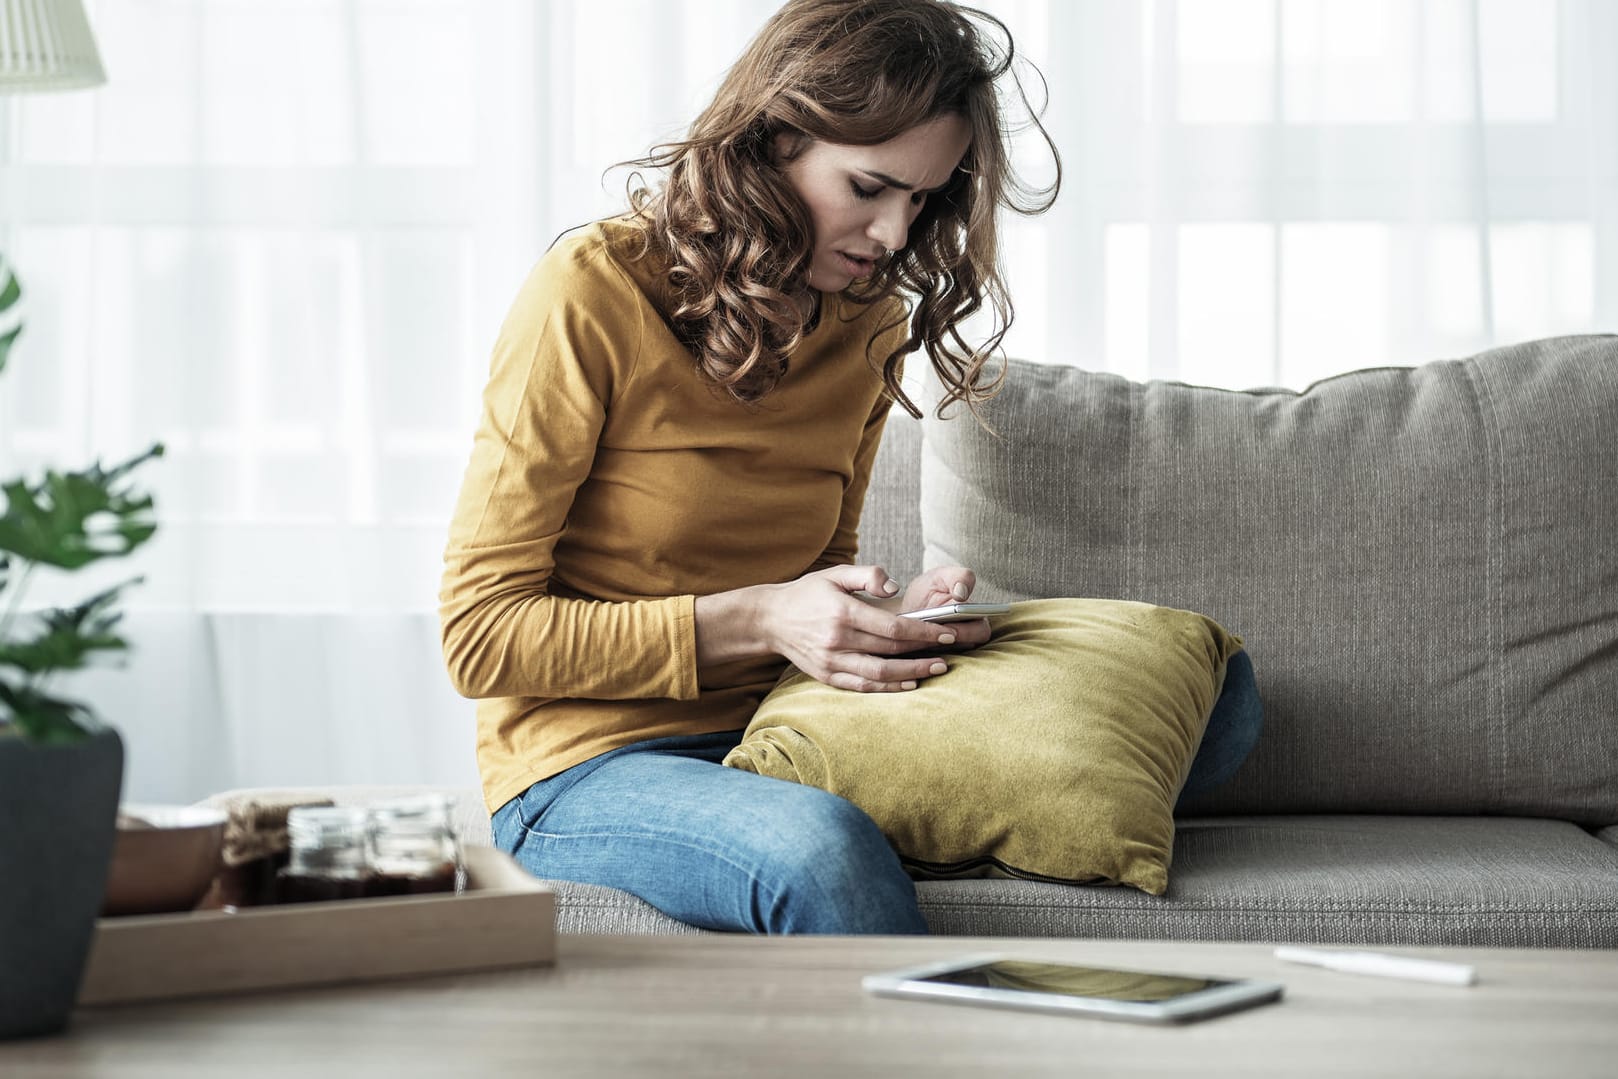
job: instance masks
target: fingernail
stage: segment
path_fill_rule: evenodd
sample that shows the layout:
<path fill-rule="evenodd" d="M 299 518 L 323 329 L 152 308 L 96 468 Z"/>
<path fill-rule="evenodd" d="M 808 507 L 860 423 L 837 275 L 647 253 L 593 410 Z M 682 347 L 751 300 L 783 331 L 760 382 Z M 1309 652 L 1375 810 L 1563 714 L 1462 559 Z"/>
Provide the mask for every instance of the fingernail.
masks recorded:
<path fill-rule="evenodd" d="M 946 673 L 948 669 L 944 662 L 940 661 L 932 664 L 929 672 L 935 675 Z"/>
<path fill-rule="evenodd" d="M 887 594 L 892 595 L 898 591 L 898 585 L 890 579 L 882 584 L 882 590 Z"/>
<path fill-rule="evenodd" d="M 956 635 L 952 633 L 943 633 L 938 639 L 938 643 L 942 645 L 949 645 L 954 643 L 957 639 Z"/>
<path fill-rule="evenodd" d="M 901 688 L 905 690 L 913 690 L 917 688 L 917 683 L 914 681 L 905 681 L 901 683 Z"/>
<path fill-rule="evenodd" d="M 953 587 L 952 592 L 953 596 L 958 600 L 963 601 L 968 598 L 968 591 L 964 583 L 957 582 Z"/>

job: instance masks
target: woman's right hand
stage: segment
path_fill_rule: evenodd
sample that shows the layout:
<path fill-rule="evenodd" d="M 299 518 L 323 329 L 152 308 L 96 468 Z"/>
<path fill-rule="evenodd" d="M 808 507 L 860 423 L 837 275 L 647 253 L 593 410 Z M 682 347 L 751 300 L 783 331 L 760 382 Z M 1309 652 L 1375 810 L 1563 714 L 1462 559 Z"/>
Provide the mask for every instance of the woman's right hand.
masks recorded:
<path fill-rule="evenodd" d="M 931 623 L 903 617 L 857 598 L 854 593 L 863 591 L 877 597 L 893 597 L 901 587 L 881 567 L 844 565 L 820 570 L 784 584 L 763 586 L 759 615 L 759 627 L 770 650 L 788 659 L 800 670 L 831 686 L 862 692 L 893 692 L 912 689 L 924 678 L 943 673 L 949 668 L 943 656 L 894 656 L 954 644 L 959 634 L 950 624 Z"/>

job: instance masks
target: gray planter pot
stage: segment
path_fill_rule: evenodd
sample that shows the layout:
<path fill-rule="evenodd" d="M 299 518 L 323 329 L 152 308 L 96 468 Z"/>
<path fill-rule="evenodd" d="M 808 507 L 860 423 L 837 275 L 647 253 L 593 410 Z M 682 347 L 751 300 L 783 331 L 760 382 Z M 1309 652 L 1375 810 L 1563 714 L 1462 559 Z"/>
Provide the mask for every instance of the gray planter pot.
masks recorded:
<path fill-rule="evenodd" d="M 12 735 L 0 736 L 0 1039 L 53 1033 L 66 1027 L 79 989 L 103 896 L 113 844 L 123 765 L 123 745 L 115 731 L 105 730 L 76 745 L 35 745 Z"/>

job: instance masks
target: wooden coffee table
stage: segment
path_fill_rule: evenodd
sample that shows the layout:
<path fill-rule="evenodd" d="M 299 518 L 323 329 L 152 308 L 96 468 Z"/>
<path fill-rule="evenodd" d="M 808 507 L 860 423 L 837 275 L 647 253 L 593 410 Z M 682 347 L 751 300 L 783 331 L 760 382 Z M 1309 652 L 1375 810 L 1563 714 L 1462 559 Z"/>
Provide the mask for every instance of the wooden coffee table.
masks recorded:
<path fill-rule="evenodd" d="M 1354 976 L 1279 963 L 1268 945 L 1204 943 L 942 938 L 759 938 L 702 937 L 563 937 L 557 966 L 194 1001 L 80 1009 L 68 1034 L 0 1045 L 0 1075 L 193 1077 L 428 1075 L 452 1077 L 515 1076 L 936 1076 L 1143 1075 L 1612 1076 L 1618 1073 L 1618 952 L 1399 948 L 1397 952 L 1475 963 L 1481 983 L 1464 989 Z M 982 950 L 1195 973 L 1276 978 L 1287 985 L 1283 1002 L 1182 1027 L 1160 1027 L 871 997 L 859 987 L 864 974 Z"/>

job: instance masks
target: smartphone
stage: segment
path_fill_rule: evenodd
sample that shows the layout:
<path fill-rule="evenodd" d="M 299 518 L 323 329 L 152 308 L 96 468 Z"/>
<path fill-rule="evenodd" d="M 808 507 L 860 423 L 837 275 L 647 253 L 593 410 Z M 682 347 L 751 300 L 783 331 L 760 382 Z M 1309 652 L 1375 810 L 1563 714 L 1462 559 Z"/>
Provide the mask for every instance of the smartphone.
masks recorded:
<path fill-rule="evenodd" d="M 1179 1023 L 1202 1019 L 1279 1000 L 1283 991 L 1282 983 L 1141 971 L 985 955 L 961 958 L 914 969 L 866 976 L 862 983 L 866 990 L 878 995 L 1053 1012 L 1150 1023 Z"/>
<path fill-rule="evenodd" d="M 903 612 L 902 616 L 933 622 L 950 622 L 968 620 L 1009 613 L 1011 604 L 1001 603 L 951 603 L 940 606 L 909 612 Z"/>

